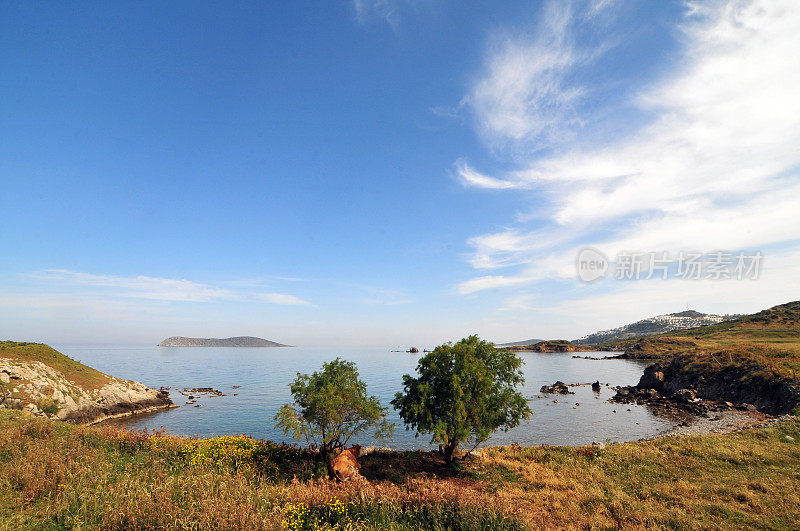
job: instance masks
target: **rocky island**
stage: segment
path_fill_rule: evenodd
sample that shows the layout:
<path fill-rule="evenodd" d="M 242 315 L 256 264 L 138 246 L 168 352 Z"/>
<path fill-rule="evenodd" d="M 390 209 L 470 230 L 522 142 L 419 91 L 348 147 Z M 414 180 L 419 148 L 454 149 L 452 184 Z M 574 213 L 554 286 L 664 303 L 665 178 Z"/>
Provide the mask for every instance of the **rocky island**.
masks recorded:
<path fill-rule="evenodd" d="M 286 345 L 260 338 L 248 336 L 240 336 L 220 339 L 216 338 L 194 338 L 176 336 L 165 339 L 157 345 L 164 347 L 238 347 L 242 348 L 265 347 L 288 347 L 291 345 Z"/>

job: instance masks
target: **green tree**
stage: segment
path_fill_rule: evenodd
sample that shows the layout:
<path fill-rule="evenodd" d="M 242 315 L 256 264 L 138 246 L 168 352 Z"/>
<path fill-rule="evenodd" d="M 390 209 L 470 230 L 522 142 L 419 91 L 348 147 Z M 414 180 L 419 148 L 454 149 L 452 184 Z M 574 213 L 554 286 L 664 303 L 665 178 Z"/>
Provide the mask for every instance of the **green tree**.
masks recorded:
<path fill-rule="evenodd" d="M 531 412 L 526 400 L 515 388 L 524 382 L 521 370 L 522 360 L 510 350 L 496 350 L 493 345 L 473 335 L 454 344 L 441 345 L 419 360 L 417 368 L 418 377 L 403 376 L 404 393 L 397 393 L 391 404 L 397 409 L 407 428 L 416 430 L 417 434 L 431 433 L 432 441 L 440 444 L 446 461 L 451 462 L 460 443 L 472 444 L 467 454 L 489 438 L 492 432 L 501 429 L 505 431 L 518 425 L 523 418 L 528 418 Z"/>
<path fill-rule="evenodd" d="M 338 359 L 323 364 L 322 371 L 310 375 L 297 373 L 297 378 L 289 385 L 294 404 L 284 404 L 275 416 L 276 426 L 296 439 L 304 439 L 308 444 L 318 448 L 331 473 L 331 460 L 336 449 L 344 447 L 352 437 L 368 430 L 375 439 L 384 440 L 391 435 L 394 426 L 386 420 L 387 408 L 382 407 L 377 396 L 367 396 L 366 384 L 361 380 L 355 363 Z"/>

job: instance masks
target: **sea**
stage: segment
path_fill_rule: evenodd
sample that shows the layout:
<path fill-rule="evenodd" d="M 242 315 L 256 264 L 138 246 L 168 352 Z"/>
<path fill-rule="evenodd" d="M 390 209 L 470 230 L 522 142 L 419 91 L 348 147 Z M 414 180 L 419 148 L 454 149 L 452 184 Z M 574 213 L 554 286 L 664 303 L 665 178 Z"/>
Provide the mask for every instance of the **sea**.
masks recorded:
<path fill-rule="evenodd" d="M 355 362 L 371 396 L 376 395 L 388 410 L 388 419 L 396 424 L 392 440 L 376 441 L 364 434 L 350 442 L 406 450 L 431 448 L 430 436 L 407 430 L 389 402 L 402 387 L 402 375 L 414 374 L 420 355 L 377 348 L 290 348 L 90 347 L 58 345 L 58 350 L 78 361 L 111 375 L 141 382 L 153 388 L 168 387 L 177 408 L 106 421 L 134 429 L 165 430 L 176 435 L 207 437 L 240 434 L 276 441 L 299 443 L 275 427 L 274 417 L 281 405 L 291 401 L 289 386 L 298 373 L 311 373 L 337 357 Z M 496 432 L 484 445 L 585 445 L 594 442 L 621 442 L 650 437 L 673 427 L 677 419 L 657 416 L 644 406 L 608 402 L 615 393 L 613 386 L 636 384 L 647 363 L 635 360 L 574 358 L 570 353 L 518 352 L 524 363 L 525 384 L 519 389 L 529 400 L 533 415 L 514 429 Z M 195 395 L 197 408 L 177 390 L 207 387 L 221 391 L 224 396 Z M 574 394 L 554 395 L 540 393 L 540 387 L 559 380 L 569 385 Z M 604 357 L 614 354 L 607 352 L 581 352 L 579 356 Z M 601 382 L 600 392 L 594 392 L 589 384 L 595 381 Z"/>

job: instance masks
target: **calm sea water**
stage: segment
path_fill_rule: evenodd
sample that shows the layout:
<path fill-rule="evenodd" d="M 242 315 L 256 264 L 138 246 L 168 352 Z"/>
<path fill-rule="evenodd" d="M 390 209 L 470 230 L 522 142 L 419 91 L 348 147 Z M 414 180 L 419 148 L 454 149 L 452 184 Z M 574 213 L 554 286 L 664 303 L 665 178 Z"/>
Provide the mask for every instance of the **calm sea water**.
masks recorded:
<path fill-rule="evenodd" d="M 290 400 L 288 386 L 298 372 L 309 372 L 320 369 L 323 362 L 339 357 L 356 362 L 370 394 L 377 395 L 386 406 L 400 388 L 402 374 L 414 372 L 419 355 L 391 352 L 382 349 L 306 348 L 190 348 L 164 347 L 126 348 L 90 348 L 65 346 L 58 349 L 77 360 L 114 376 L 140 381 L 151 387 L 171 387 L 172 400 L 182 407 L 116 421 L 131 428 L 166 429 L 174 434 L 209 436 L 228 434 L 245 434 L 278 441 L 291 441 L 275 427 L 273 417 L 280 406 Z M 530 399 L 533 416 L 515 429 L 498 433 L 486 444 L 495 445 L 518 443 L 524 445 L 552 444 L 565 445 L 589 444 L 593 441 L 627 441 L 653 435 L 674 425 L 674 421 L 655 416 L 643 406 L 615 404 L 606 401 L 615 393 L 609 386 L 636 384 L 643 370 L 643 363 L 630 360 L 595 360 L 573 359 L 570 354 L 519 353 L 524 361 L 525 385 L 522 391 Z M 406 431 L 394 410 L 390 408 L 390 420 L 397 422 L 394 438 L 386 445 L 398 449 L 426 448 L 430 439 Z M 600 394 L 594 393 L 588 385 L 574 388 L 575 395 L 539 395 L 539 387 L 558 380 L 571 384 L 599 381 L 603 384 Z M 176 388 L 212 387 L 228 395 L 220 397 L 198 396 L 200 407 L 184 406 L 186 398 L 177 393 Z M 600 358 L 608 353 L 582 353 Z M 367 437 L 357 442 L 372 443 Z"/>

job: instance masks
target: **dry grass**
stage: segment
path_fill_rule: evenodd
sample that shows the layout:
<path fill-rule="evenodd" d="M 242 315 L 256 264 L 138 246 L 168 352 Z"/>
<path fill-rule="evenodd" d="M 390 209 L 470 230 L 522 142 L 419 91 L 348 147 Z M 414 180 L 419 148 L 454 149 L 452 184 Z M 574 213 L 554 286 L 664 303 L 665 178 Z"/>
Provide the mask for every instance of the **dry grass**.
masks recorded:
<path fill-rule="evenodd" d="M 464 490 L 461 484 L 408 476 L 399 485 L 390 481 L 333 483 L 323 478 L 326 468 L 308 453 L 267 443 L 252 454 L 251 467 L 241 452 L 218 451 L 220 445 L 212 440 L 204 441 L 116 429 L 108 426 L 82 427 L 33 418 L 21 412 L 0 410 L 0 529 L 55 528 L 134 529 L 280 529 L 297 504 L 313 509 L 330 504 L 335 498 L 348 505 L 351 517 L 345 527 L 413 529 L 422 521 L 431 529 L 440 524 L 452 529 L 519 529 L 519 523 L 503 515 L 505 509 L 480 489 L 478 481 L 467 479 L 470 487 Z M 280 456 L 292 455 L 292 462 L 282 462 Z M 232 445 L 241 448 L 241 441 Z"/>
<path fill-rule="evenodd" d="M 599 451 L 588 448 L 496 448 L 489 451 L 488 469 L 500 467 L 516 476 L 516 480 L 503 485 L 497 495 L 520 507 L 533 527 L 575 528 L 677 528 L 682 529 L 753 528 L 792 529 L 800 519 L 800 432 L 800 426 L 793 422 L 780 428 L 724 435 L 711 435 L 615 445 Z M 796 441 L 785 440 L 789 433 Z"/>
<path fill-rule="evenodd" d="M 339 529 L 371 528 L 410 529 L 505 529 L 523 526 L 542 529 L 679 528 L 794 528 L 800 517 L 800 424 L 793 422 L 778 427 L 725 435 L 678 438 L 614 445 L 605 449 L 557 447 L 504 447 L 485 450 L 483 458 L 447 467 L 433 454 L 421 452 L 383 453 L 363 457 L 363 472 L 370 481 L 334 483 L 323 478 L 325 468 L 309 453 L 265 443 L 204 441 L 102 427 L 79 427 L 30 417 L 20 412 L 0 411 L 0 529 L 52 528 L 129 529 L 249 529 L 312 528 L 315 517 Z"/>

